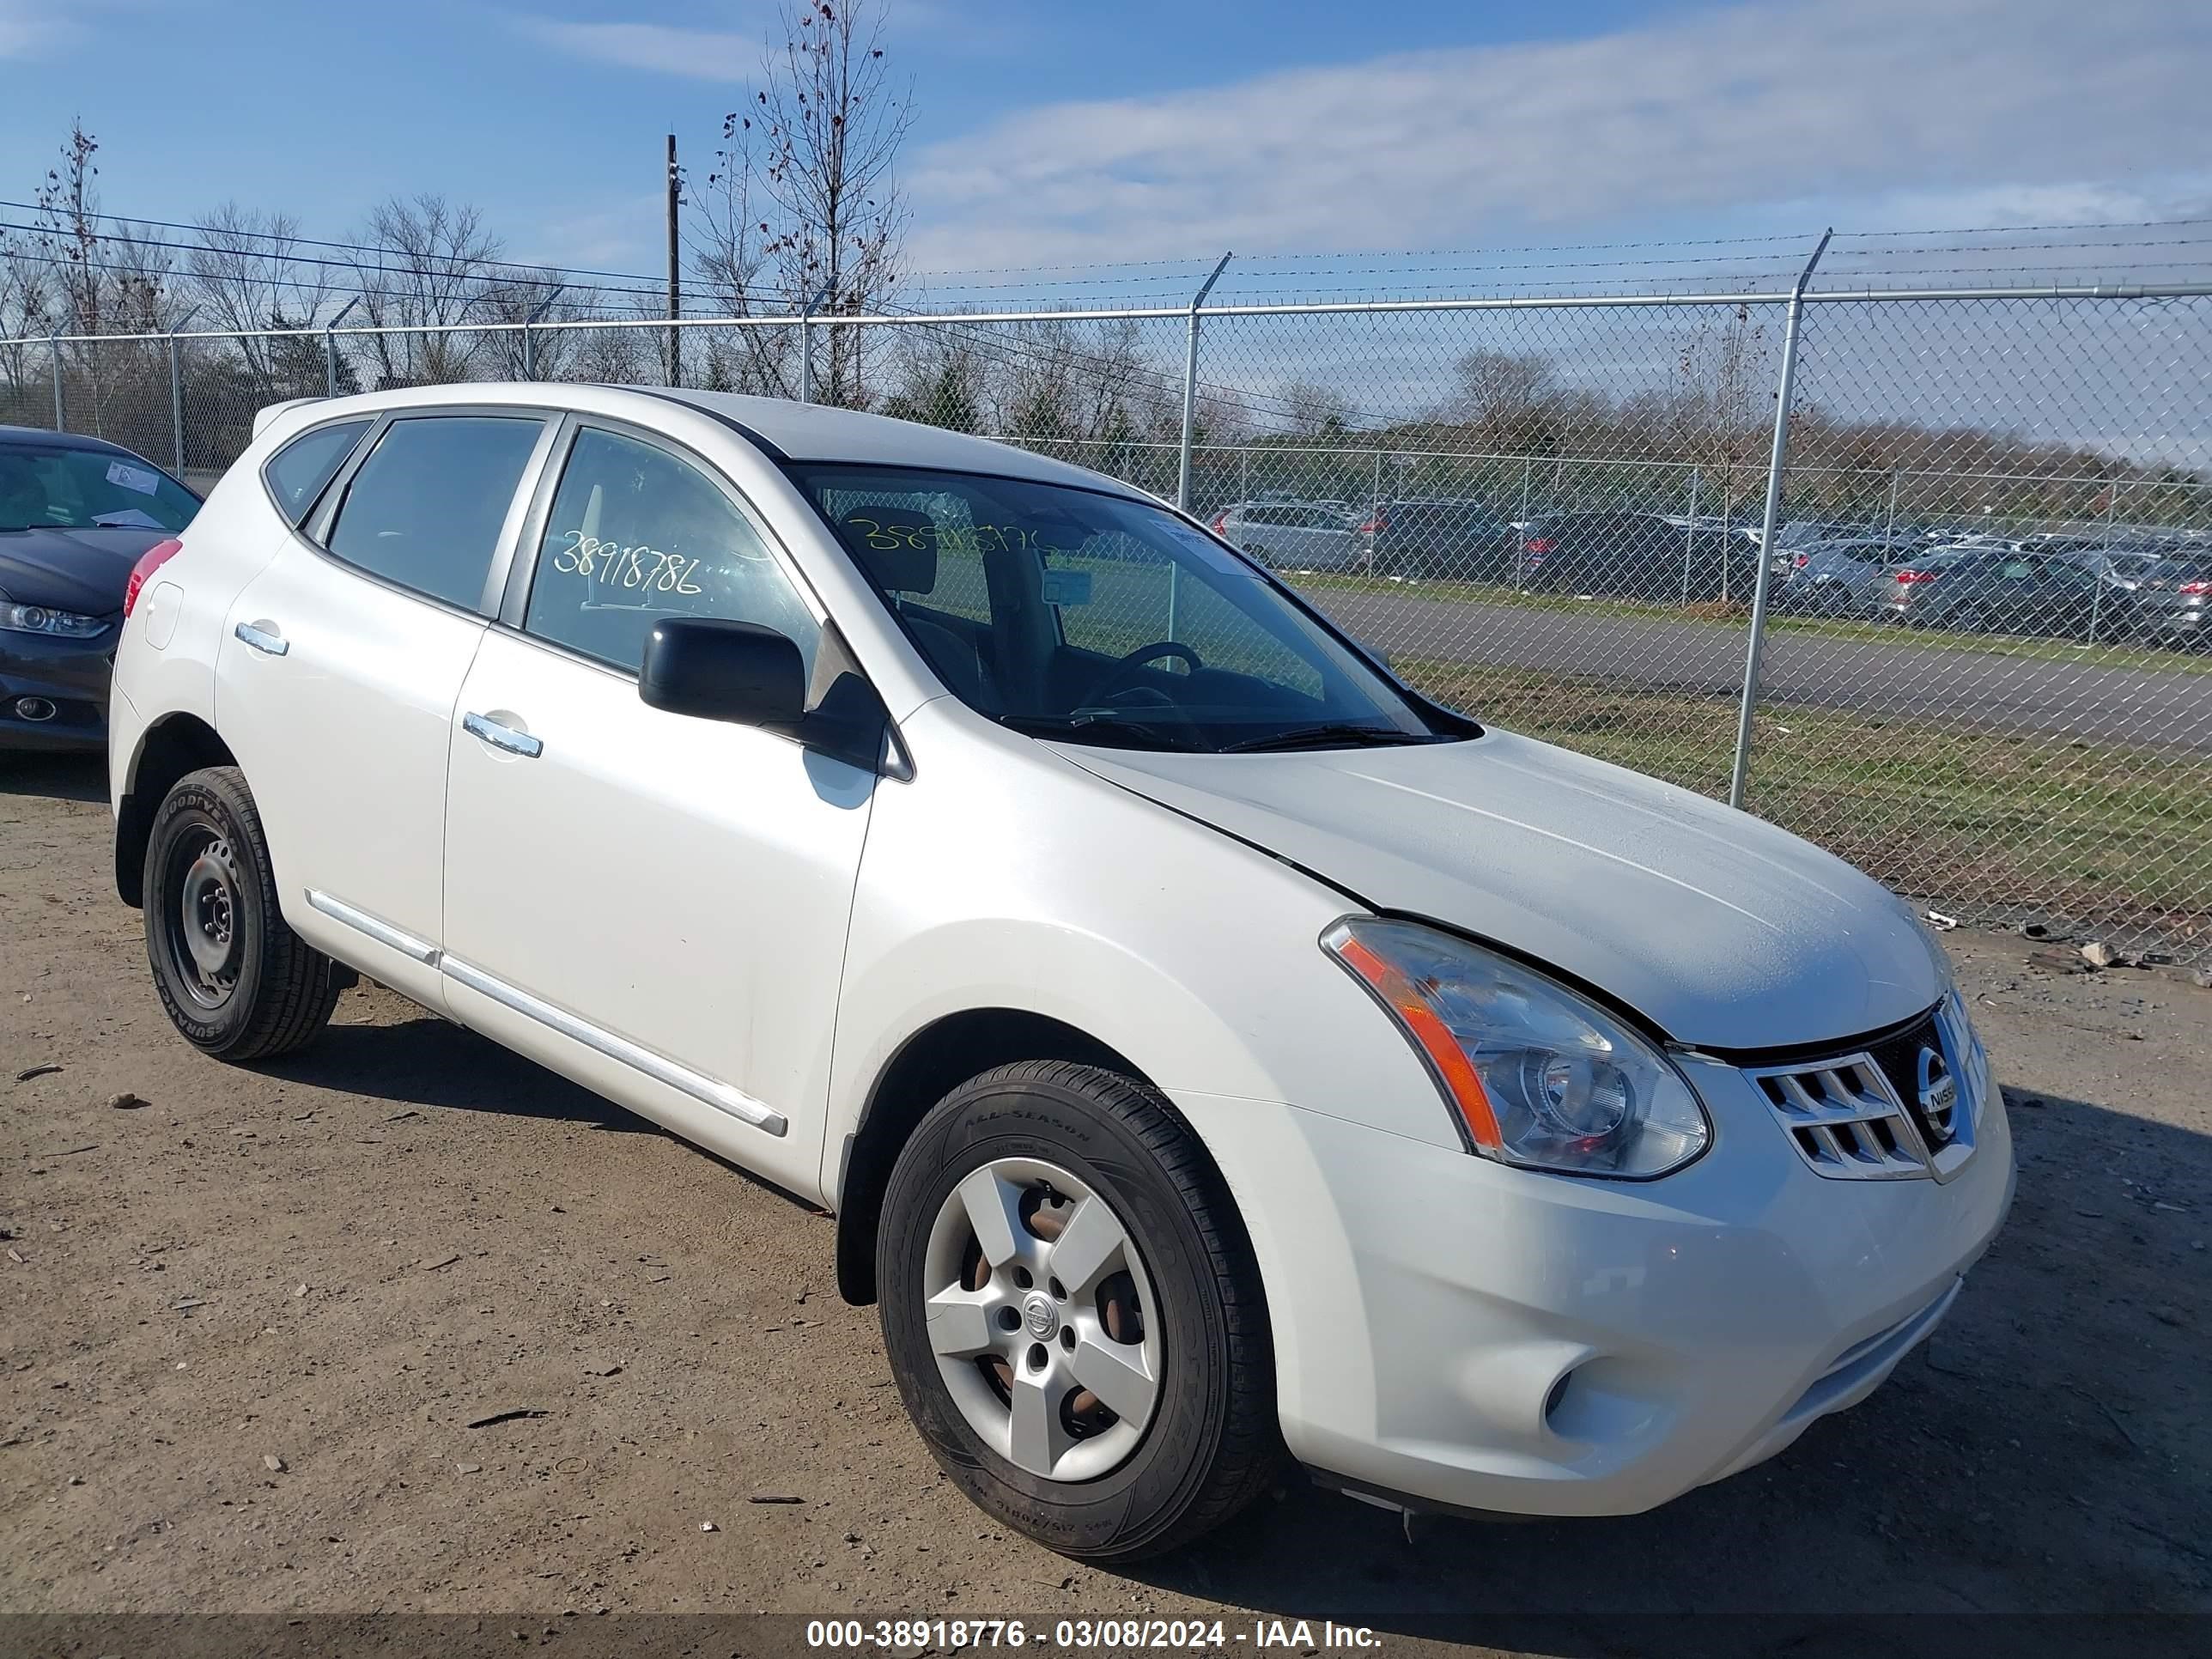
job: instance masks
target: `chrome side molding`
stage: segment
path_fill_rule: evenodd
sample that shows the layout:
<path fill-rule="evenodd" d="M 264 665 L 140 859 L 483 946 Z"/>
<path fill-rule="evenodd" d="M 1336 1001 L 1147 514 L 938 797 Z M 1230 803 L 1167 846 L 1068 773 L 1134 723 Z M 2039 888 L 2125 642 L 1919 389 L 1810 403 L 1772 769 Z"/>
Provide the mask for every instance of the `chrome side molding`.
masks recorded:
<path fill-rule="evenodd" d="M 311 889 L 305 894 L 310 907 L 423 965 L 435 965 L 441 954 L 437 947 L 327 893 Z"/>
<path fill-rule="evenodd" d="M 712 1108 L 779 1138 L 788 1131 L 783 1115 L 732 1086 L 715 1080 L 536 997 L 448 953 L 441 957 L 440 971 L 452 980 Z"/>
<path fill-rule="evenodd" d="M 715 1109 L 776 1137 L 786 1135 L 788 1126 L 784 1115 L 750 1096 L 545 1001 L 327 893 L 310 889 L 306 896 L 310 907 L 421 964 L 436 967 L 441 975 L 595 1051 Z"/>

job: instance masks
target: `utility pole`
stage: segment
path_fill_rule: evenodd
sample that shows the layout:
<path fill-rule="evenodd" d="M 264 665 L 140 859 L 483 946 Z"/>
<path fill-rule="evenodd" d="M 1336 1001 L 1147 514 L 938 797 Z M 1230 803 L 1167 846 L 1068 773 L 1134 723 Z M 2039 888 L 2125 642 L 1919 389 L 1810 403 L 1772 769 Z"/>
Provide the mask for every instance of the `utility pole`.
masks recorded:
<path fill-rule="evenodd" d="M 668 289 L 667 315 L 672 325 L 680 315 L 678 216 L 680 183 L 676 137 L 672 132 L 666 137 L 666 213 Z M 668 331 L 667 349 L 668 385 L 681 385 L 680 330 L 672 325 Z"/>

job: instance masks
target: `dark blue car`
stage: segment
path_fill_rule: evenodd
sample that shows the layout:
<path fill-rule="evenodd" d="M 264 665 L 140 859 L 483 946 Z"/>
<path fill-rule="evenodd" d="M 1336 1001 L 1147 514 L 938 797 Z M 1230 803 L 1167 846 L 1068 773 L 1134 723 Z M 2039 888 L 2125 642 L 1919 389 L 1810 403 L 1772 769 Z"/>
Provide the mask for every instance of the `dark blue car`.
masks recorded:
<path fill-rule="evenodd" d="M 129 574 L 147 550 L 184 528 L 199 507 L 199 498 L 160 468 L 131 452 L 96 438 L 0 425 L 0 749 L 95 749 L 105 744 L 110 675 Z"/>

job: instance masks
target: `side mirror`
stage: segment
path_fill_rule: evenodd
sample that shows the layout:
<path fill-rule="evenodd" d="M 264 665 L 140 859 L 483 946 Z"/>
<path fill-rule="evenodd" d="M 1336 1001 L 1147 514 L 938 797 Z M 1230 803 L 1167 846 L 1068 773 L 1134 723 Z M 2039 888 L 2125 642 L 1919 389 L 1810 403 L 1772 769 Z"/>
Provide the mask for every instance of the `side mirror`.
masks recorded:
<path fill-rule="evenodd" d="M 805 713 L 807 674 L 798 643 L 775 629 L 741 621 L 671 617 L 656 623 L 646 645 L 639 680 L 639 695 L 647 705 L 672 713 L 756 726 L 787 729 L 798 726 Z"/>

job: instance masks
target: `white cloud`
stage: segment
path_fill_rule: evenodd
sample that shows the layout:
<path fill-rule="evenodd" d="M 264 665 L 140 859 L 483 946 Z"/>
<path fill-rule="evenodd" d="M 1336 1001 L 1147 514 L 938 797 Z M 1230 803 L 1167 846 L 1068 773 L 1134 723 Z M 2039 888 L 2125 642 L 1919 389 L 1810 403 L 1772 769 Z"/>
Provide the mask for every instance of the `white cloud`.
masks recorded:
<path fill-rule="evenodd" d="M 690 28 L 641 22 L 576 22 L 526 16 L 514 21 L 518 31 L 558 52 L 592 61 L 691 78 L 723 82 L 742 82 L 753 76 L 760 68 L 764 35 Z"/>
<path fill-rule="evenodd" d="M 2198 159 L 2197 124 L 2212 58 L 2212 8 L 2146 0 L 1810 0 L 1771 3 L 1692 12 L 1592 39 L 1401 53 L 1156 96 L 1042 105 L 919 152 L 905 173 L 919 223 L 909 253 L 922 269 L 1186 256 L 1216 249 L 1412 248 L 1590 222 L 1659 220 L 1796 201 L 2051 222 L 2134 212 Z"/>
<path fill-rule="evenodd" d="M 16 0 L 0 0 L 0 60 L 37 58 L 70 40 L 79 31 L 71 24 L 53 17 L 51 8 L 43 4 L 24 4 Z"/>

